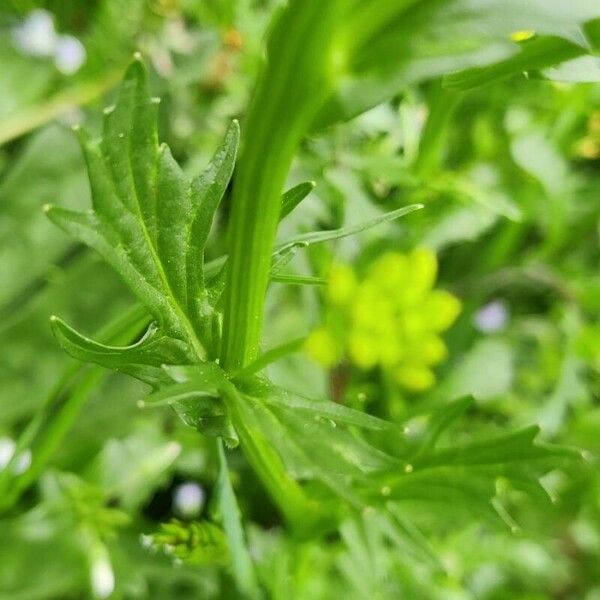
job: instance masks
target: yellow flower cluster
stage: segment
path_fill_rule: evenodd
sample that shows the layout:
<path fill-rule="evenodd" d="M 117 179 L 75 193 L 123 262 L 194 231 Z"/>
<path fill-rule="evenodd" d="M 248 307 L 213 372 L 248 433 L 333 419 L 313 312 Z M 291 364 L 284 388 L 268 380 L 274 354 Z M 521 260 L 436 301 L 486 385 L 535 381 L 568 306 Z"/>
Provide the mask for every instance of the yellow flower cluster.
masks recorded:
<path fill-rule="evenodd" d="M 368 369 L 378 366 L 390 373 L 400 386 L 413 391 L 421 391 L 433 386 L 435 379 L 432 367 L 446 358 L 447 348 L 439 334 L 451 326 L 460 311 L 460 302 L 456 297 L 445 291 L 433 288 L 437 275 L 437 262 L 435 254 L 428 249 L 420 248 L 407 255 L 395 252 L 382 255 L 372 264 L 365 277 L 359 280 L 350 266 L 341 264 L 332 268 L 327 289 L 327 323 L 313 331 L 306 340 L 306 349 L 312 357 L 326 367 L 334 366 L 346 357 L 359 368 Z"/>

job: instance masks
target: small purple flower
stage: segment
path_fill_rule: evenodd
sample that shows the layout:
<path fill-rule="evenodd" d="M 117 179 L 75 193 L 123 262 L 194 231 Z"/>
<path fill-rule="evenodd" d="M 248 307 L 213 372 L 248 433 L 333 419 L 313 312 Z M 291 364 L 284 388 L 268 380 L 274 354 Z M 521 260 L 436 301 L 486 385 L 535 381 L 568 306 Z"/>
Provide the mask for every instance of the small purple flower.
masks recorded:
<path fill-rule="evenodd" d="M 67 75 L 75 73 L 82 65 L 85 61 L 86 57 L 86 52 L 84 47 L 78 39 L 69 35 L 61 35 L 58 40 L 55 51 L 54 58 L 56 66 L 62 73 Z"/>
<path fill-rule="evenodd" d="M 13 36 L 13 40 L 18 49 L 28 55 L 40 57 L 49 57 L 54 54 L 57 42 L 57 38 L 52 15 L 48 11 L 42 10 L 34 10 L 28 14 L 24 21 L 14 28 L 12 32 Z"/>
<path fill-rule="evenodd" d="M 501 300 L 494 300 L 481 308 L 475 315 L 473 320 L 475 328 L 484 333 L 493 333 L 502 330 L 507 324 L 509 317 L 509 311 L 505 302 Z"/>
<path fill-rule="evenodd" d="M 204 490 L 198 483 L 192 482 L 187 482 L 178 486 L 175 490 L 173 496 L 173 510 L 182 517 L 187 518 L 197 517 L 201 511 L 205 500 L 205 494 Z"/>

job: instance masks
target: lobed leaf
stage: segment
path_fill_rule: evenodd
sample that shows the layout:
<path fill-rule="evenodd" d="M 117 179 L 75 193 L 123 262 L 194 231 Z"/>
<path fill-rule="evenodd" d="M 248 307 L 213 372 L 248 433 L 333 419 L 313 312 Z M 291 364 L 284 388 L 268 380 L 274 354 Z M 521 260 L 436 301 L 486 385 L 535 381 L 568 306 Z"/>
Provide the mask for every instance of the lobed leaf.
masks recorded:
<path fill-rule="evenodd" d="M 539 432 L 539 427 L 531 426 L 519 431 L 506 434 L 487 440 L 435 450 L 414 458 L 413 464 L 414 468 L 427 468 L 454 465 L 469 466 L 485 465 L 537 460 L 554 456 L 574 457 L 577 453 L 570 449 L 533 443 Z"/>
<path fill-rule="evenodd" d="M 136 60 L 127 71 L 114 106 L 105 110 L 102 137 L 97 141 L 81 128 L 77 131 L 88 168 L 94 212 L 80 213 L 49 206 L 46 211 L 52 220 L 82 242 L 98 251 L 120 275 L 156 320 L 161 335 L 155 338 L 154 349 L 163 355 L 162 362 L 182 363 L 182 353 L 188 361 L 203 359 L 215 352 L 214 311 L 207 299 L 204 272 L 204 249 L 215 213 L 231 177 L 239 139 L 239 125 L 234 121 L 229 128 L 223 143 L 204 172 L 194 180 L 188 181 L 166 145 L 159 146 L 156 125 L 157 102 L 148 95 L 146 72 L 140 60 Z M 74 331 L 68 333 L 63 325 L 54 329 L 61 332 L 63 343 L 83 358 L 83 348 L 76 348 Z M 111 351 L 112 368 L 127 366 L 122 362 L 118 365 L 117 352 Z M 122 361 L 137 358 L 130 350 L 119 355 Z M 172 347 L 186 347 L 175 361 Z M 100 355 L 99 347 L 92 350 L 88 339 L 86 351 Z M 83 336 L 79 336 L 78 344 L 83 343 Z"/>

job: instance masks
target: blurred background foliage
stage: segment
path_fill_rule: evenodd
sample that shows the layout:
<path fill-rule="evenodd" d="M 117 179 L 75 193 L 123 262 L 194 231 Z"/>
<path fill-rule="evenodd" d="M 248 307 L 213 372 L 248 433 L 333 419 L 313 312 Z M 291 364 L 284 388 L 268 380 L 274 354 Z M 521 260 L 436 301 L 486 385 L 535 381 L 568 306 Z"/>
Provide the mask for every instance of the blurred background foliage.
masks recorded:
<path fill-rule="evenodd" d="M 360 278 L 388 255 L 426 247 L 438 257 L 438 286 L 460 299 L 462 309 L 451 329 L 441 334 L 446 348 L 429 385 L 405 386 L 349 356 L 327 369 L 304 350 L 269 367 L 273 380 L 310 396 L 332 395 L 337 401 L 410 423 L 411 435 L 419 436 L 423 412 L 468 393 L 477 401 L 451 436 L 467 440 L 500 427 L 539 424 L 545 440 L 583 448 L 585 461 L 548 471 L 541 483 L 554 501 L 540 506 L 497 483 L 510 512 L 506 529 L 490 526 L 444 502 L 434 514 L 415 503 L 387 516 L 367 512 L 325 538 L 298 538 L 289 533 L 240 454 L 231 455 L 232 480 L 241 505 L 260 582 L 271 598 L 547 599 L 600 600 L 600 252 L 600 87 L 593 76 L 583 83 L 549 81 L 540 74 L 530 73 L 463 93 L 443 87 L 436 77 L 418 77 L 419 83 L 398 85 L 395 98 L 305 141 L 290 173 L 290 184 L 311 178 L 318 184 L 304 205 L 281 225 L 281 236 L 350 225 L 404 205 L 422 201 L 426 208 L 410 218 L 325 247 L 316 245 L 289 265 L 294 272 L 325 277 L 340 262 Z M 55 313 L 90 333 L 132 304 L 124 285 L 97 257 L 72 242 L 43 217 L 41 206 L 50 201 L 82 209 L 89 207 L 89 192 L 82 156 L 68 126 L 79 121 L 95 126 L 134 50 L 140 50 L 151 68 L 151 90 L 161 97 L 160 134 L 190 173 L 205 165 L 232 117 L 242 118 L 263 52 L 263 36 L 277 0 L 6 0 L 0 10 L 0 336 L 0 481 L 3 542 L 0 546 L 0 598 L 8 600 L 101 597 L 130 598 L 235 598 L 230 572 L 223 565 L 221 533 L 197 522 L 208 514 L 218 468 L 213 446 L 183 425 L 169 409 L 138 409 L 142 385 L 117 375 L 103 377 L 88 368 L 74 378 L 71 393 L 79 395 L 81 408 L 66 418 L 63 435 L 48 425 L 60 401 L 53 390 L 71 364 L 51 335 L 47 316 Z M 264 347 L 318 331 L 332 309 L 327 290 L 275 284 L 270 291 Z M 15 444 L 27 427 L 36 422 L 40 461 Z M 208 258 L 223 254 L 228 209 L 227 197 Z M 181 544 L 197 559 L 182 562 Z"/>

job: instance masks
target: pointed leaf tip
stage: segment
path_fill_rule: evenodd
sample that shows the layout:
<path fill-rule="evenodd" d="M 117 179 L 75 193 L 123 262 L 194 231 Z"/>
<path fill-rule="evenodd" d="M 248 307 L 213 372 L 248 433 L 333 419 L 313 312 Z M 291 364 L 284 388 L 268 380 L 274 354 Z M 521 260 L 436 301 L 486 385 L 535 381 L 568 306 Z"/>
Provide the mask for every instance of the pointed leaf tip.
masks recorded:
<path fill-rule="evenodd" d="M 381 224 L 389 222 L 409 214 L 424 207 L 422 204 L 413 204 L 383 214 L 375 218 L 365 222 L 334 230 L 328 230 L 306 233 L 295 237 L 288 241 L 276 246 L 275 249 L 280 252 L 301 242 L 305 242 L 310 245 L 311 244 L 322 243 L 350 236 L 372 228 Z M 289 191 L 291 193 L 296 187 Z"/>
<path fill-rule="evenodd" d="M 237 148 L 239 143 L 240 131 L 240 127 L 238 119 L 233 119 L 230 123 L 228 127 L 225 135 L 225 139 L 227 143 L 233 143 L 235 148 L 235 152 L 237 153 Z"/>
<path fill-rule="evenodd" d="M 125 73 L 123 83 L 133 80 L 140 84 L 145 84 L 147 77 L 147 70 L 144 62 L 141 53 L 137 52 L 133 54 L 133 60 L 129 65 Z"/>
<path fill-rule="evenodd" d="M 280 221 L 290 214 L 300 203 L 303 200 L 312 192 L 316 185 L 315 181 L 306 181 L 295 186 L 286 191 L 282 196 L 280 214 Z"/>
<path fill-rule="evenodd" d="M 81 148 L 85 150 L 86 146 L 91 141 L 91 136 L 89 132 L 86 128 L 81 125 L 77 125 L 72 128 L 72 131 L 76 137 L 81 147 Z M 107 115 L 111 107 L 106 107 L 103 112 Z"/>

